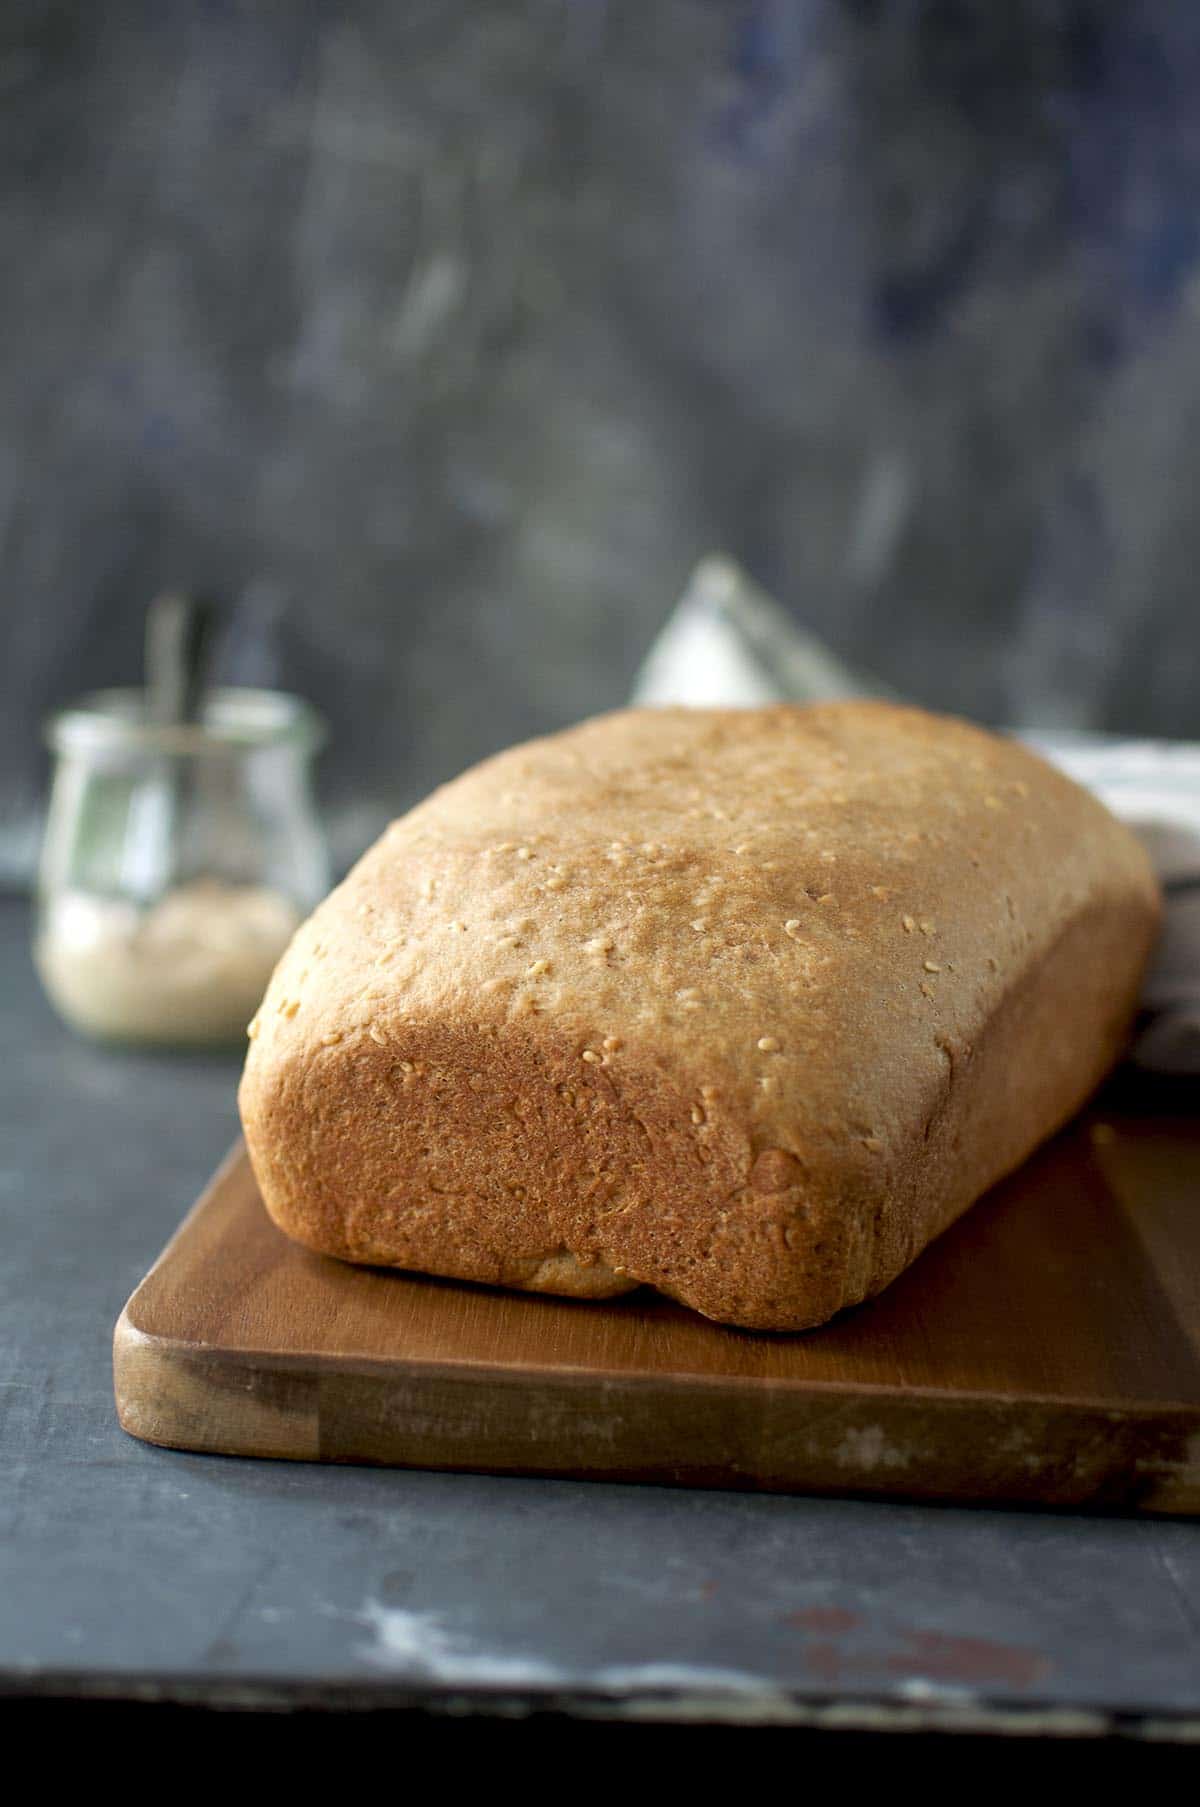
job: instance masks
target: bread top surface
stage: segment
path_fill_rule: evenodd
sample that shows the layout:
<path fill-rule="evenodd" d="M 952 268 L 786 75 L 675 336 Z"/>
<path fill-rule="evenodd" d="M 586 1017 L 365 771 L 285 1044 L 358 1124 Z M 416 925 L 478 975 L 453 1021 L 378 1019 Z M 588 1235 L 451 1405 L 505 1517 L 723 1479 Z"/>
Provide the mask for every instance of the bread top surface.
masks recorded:
<path fill-rule="evenodd" d="M 1157 885 L 1138 841 L 1088 794 L 1021 746 L 958 721 L 888 704 L 854 703 L 748 710 L 655 709 L 620 712 L 500 754 L 447 785 L 391 827 L 300 930 L 275 974 L 256 1023 L 246 1074 L 250 1088 L 357 1038 L 402 1046 L 406 1031 L 435 1023 L 478 1032 L 496 1050 L 506 1035 L 568 1041 L 579 1059 L 664 1082 L 740 1127 L 748 1156 L 781 1149 L 813 1162 L 836 1151 L 840 1168 L 918 1135 L 953 1063 L 1071 924 L 1091 910 L 1125 909 L 1145 941 L 1157 911 Z"/>

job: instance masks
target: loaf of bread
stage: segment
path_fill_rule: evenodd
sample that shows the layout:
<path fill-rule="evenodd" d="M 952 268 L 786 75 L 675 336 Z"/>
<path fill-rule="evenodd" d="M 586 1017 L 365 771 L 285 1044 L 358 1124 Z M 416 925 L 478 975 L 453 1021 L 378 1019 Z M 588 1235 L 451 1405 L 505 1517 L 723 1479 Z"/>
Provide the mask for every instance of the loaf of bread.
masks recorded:
<path fill-rule="evenodd" d="M 1021 746 L 957 721 L 883 703 L 799 708 L 628 711 L 513 749 L 469 771 L 394 824 L 298 932 L 255 1019 L 240 1097 L 246 1137 L 267 1210 L 286 1233 L 328 1255 L 501 1285 L 598 1299 L 647 1284 L 718 1321 L 779 1331 L 810 1327 L 887 1286 L 943 1228 L 1076 1111 L 1122 1051 L 1159 914 L 1157 886 L 1141 846 L 1098 802 Z"/>

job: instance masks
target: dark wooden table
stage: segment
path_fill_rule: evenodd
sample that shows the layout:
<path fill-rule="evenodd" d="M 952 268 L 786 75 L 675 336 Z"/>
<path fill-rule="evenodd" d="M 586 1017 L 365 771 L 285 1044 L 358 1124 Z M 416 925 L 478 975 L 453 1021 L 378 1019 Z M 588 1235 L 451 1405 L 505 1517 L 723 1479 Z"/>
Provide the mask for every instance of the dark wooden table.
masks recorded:
<path fill-rule="evenodd" d="M 155 1703 L 175 1714 L 215 1705 L 293 1708 L 297 1729 L 315 1707 L 407 1713 L 432 1728 L 448 1710 L 473 1713 L 483 1739 L 524 1723 L 588 1729 L 705 1722 L 807 1736 L 912 1732 L 908 1753 L 945 1728 L 1063 1736 L 1077 1755 L 1106 1736 L 1149 1762 L 1200 1726 L 1200 1527 L 1196 1523 L 962 1509 L 223 1459 L 159 1451 L 125 1437 L 114 1420 L 109 1347 L 119 1308 L 233 1136 L 235 1059 L 114 1054 L 77 1043 L 50 1017 L 28 963 L 25 906 L 0 905 L 0 984 L 8 1049 L 0 1091 L 0 1444 L 0 1690 L 31 1727 L 53 1702 Z"/>

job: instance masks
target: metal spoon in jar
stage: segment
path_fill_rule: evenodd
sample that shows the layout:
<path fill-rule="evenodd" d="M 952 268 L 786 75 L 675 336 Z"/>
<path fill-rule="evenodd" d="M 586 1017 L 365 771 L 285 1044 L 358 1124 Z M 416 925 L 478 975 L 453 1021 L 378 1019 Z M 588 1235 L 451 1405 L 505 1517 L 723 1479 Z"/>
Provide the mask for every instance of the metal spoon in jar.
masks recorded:
<path fill-rule="evenodd" d="M 149 725 L 162 728 L 181 727 L 203 720 L 217 613 L 210 605 L 180 594 L 166 593 L 155 599 L 148 609 L 145 638 L 145 719 Z M 191 778 L 188 761 L 166 753 L 131 808 L 125 866 L 128 889 L 148 905 L 164 893 L 179 876 Z"/>

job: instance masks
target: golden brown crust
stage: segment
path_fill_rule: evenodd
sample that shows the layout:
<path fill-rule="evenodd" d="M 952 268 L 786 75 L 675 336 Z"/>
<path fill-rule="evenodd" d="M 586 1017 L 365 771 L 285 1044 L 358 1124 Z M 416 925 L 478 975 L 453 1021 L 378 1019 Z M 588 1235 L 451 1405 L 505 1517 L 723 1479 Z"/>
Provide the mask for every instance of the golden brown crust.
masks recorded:
<path fill-rule="evenodd" d="M 631 710 L 507 752 L 469 772 L 393 825 L 295 937 L 263 1000 L 239 1095 L 248 1144 L 268 1210 L 286 1232 L 325 1253 L 475 1280 L 600 1297 L 646 1282 L 719 1320 L 770 1330 L 805 1328 L 882 1289 L 947 1224 L 1076 1110 L 1120 1052 L 1158 920 L 1158 889 L 1139 843 L 1092 798 L 1020 746 L 956 721 L 881 703 L 741 711 Z"/>

